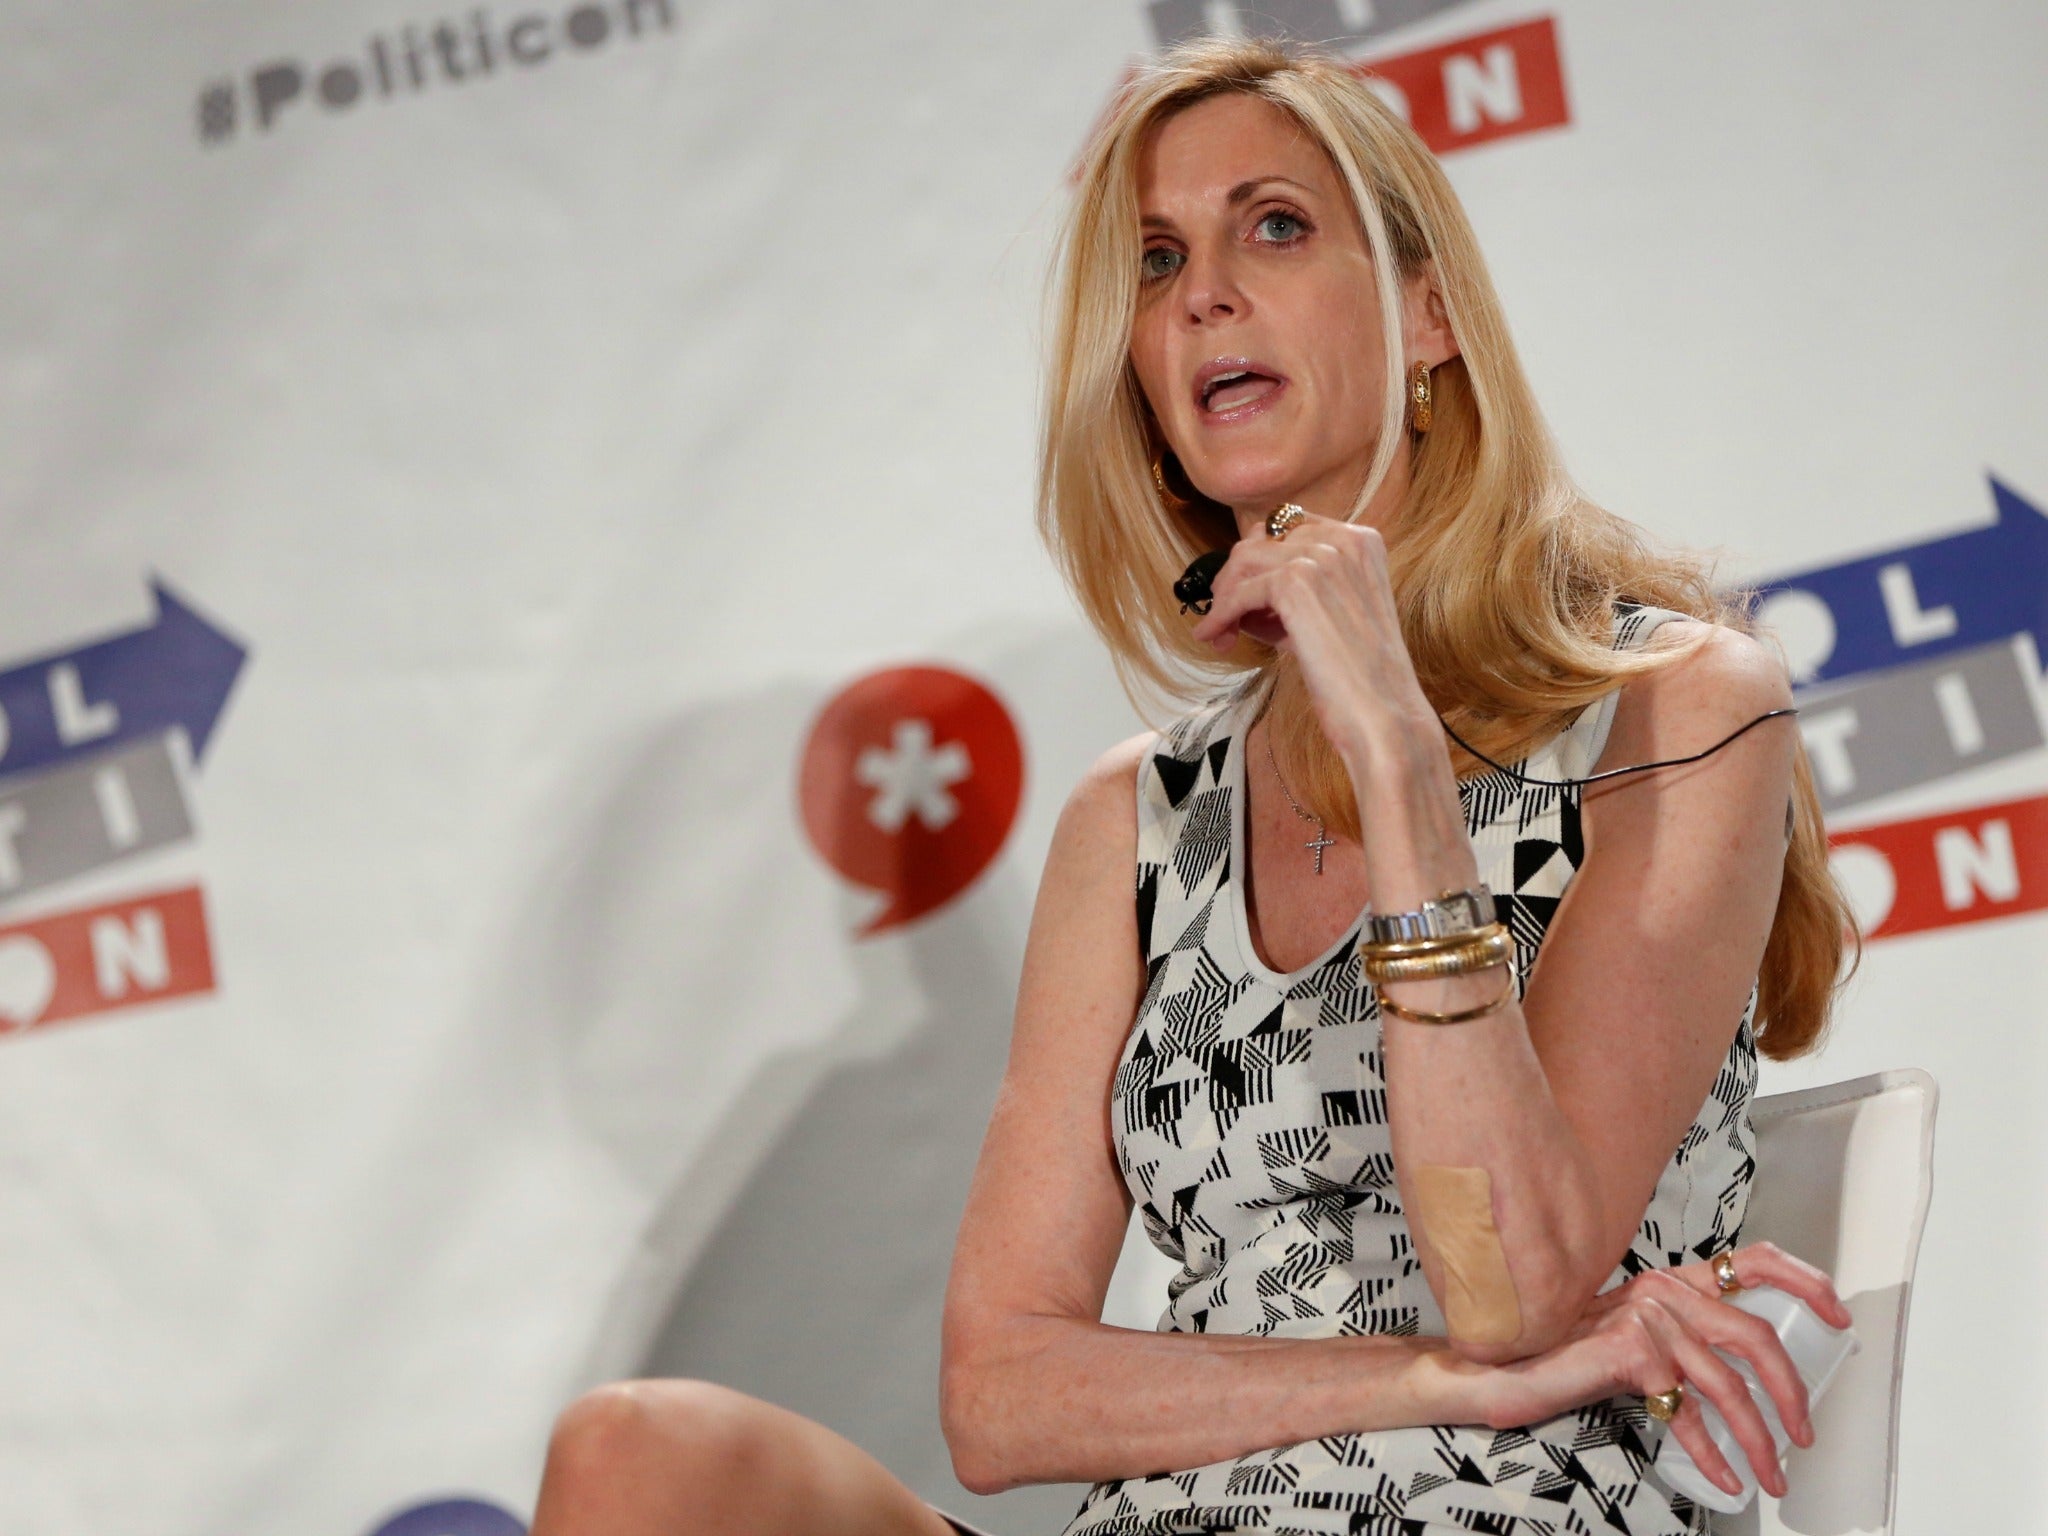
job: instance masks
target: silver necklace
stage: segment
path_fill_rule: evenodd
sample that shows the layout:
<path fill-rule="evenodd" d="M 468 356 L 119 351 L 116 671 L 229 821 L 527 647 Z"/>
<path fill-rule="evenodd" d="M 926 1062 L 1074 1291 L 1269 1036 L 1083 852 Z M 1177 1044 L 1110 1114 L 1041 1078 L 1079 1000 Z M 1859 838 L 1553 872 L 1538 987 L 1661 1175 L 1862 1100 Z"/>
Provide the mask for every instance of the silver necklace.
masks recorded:
<path fill-rule="evenodd" d="M 1324 819 L 1304 809 L 1292 794 L 1280 772 L 1272 749 L 1269 735 L 1265 748 L 1275 779 L 1298 819 L 1315 825 L 1316 836 L 1303 845 L 1314 854 L 1314 873 L 1319 876 L 1323 873 L 1324 849 L 1336 845 L 1336 841 L 1327 837 Z"/>

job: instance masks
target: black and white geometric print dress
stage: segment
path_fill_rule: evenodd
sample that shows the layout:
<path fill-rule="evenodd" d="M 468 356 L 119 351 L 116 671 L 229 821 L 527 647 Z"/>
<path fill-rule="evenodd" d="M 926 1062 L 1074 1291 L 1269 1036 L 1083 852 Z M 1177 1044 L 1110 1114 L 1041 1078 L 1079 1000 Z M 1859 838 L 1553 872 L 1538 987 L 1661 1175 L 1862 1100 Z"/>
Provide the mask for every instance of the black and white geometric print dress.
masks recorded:
<path fill-rule="evenodd" d="M 1360 976 L 1356 925 L 1315 962 L 1286 975 L 1266 968 L 1248 942 L 1243 893 L 1244 736 L 1254 700 L 1244 690 L 1178 721 L 1157 743 L 1138 774 L 1137 909 L 1150 980 L 1116 1070 L 1111 1104 L 1117 1158 L 1152 1242 L 1177 1263 L 1158 1330 L 1296 1337 L 1444 1334 L 1444 1321 L 1417 1262 L 1394 1175 L 1376 1004 Z M 1515 1430 L 1446 1426 L 1347 1434 L 1250 1453 L 1221 1463 L 1095 1484 L 1063 1536 L 1160 1536 L 1231 1531 L 1396 1536 L 1467 1530 L 1503 1536 L 1668 1536 L 1705 1531 L 1704 1515 L 1646 1474 L 1654 1444 L 1638 1399 L 1614 1399 Z M 1753 1171 L 1754 987 L 1730 1052 L 1695 1120 L 1674 1149 L 1630 1249 L 1609 1281 L 1710 1256 L 1736 1241 Z M 1492 770 L 1458 786 L 1479 869 L 1514 937 L 1519 992 L 1583 853 L 1578 791 L 1532 787 Z M 1617 693 L 1609 693 L 1516 767 L 1538 778 L 1584 777 L 1604 745 Z M 1631 606 L 1617 610 L 1616 646 L 1637 646 L 1671 611 Z"/>

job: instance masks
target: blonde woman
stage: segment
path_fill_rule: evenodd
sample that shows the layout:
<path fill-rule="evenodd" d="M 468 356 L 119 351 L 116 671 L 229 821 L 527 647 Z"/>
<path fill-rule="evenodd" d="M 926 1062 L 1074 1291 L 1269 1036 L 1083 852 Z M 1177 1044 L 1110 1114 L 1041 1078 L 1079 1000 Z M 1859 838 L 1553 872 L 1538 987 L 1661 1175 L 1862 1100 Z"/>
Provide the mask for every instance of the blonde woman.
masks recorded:
<path fill-rule="evenodd" d="M 961 1483 L 982 1493 L 1038 1481 L 1094 1484 L 1065 1536 L 1193 1532 L 1704 1531 L 1704 1517 L 1651 1473 L 1653 1409 L 1711 1477 L 1731 1475 L 1701 1430 L 1701 1401 L 1719 1406 L 1769 1491 L 1785 1491 L 1763 1421 L 1718 1349 L 1752 1362 L 1796 1442 L 1811 1441 L 1802 1386 L 1773 1336 L 1721 1296 L 1762 1283 L 1795 1292 L 1837 1327 L 1849 1319 L 1826 1276 L 1767 1246 L 1736 1246 L 1748 1195 L 1756 1056 L 1805 1052 L 1825 1026 L 1848 932 L 1779 664 L 1693 560 L 1658 551 L 1575 491 L 1559 467 L 1466 220 L 1438 165 L 1403 122 L 1343 64 L 1256 42 L 1184 48 L 1136 81 L 1098 137 L 1079 183 L 1058 283 L 1042 469 L 1042 524 L 1058 560 L 1134 689 L 1176 690 L 1198 707 L 1103 756 L 1064 808 L 1033 914 L 1012 1049 L 960 1232 L 944 1327 L 943 1421 Z M 535 1534 L 946 1532 L 956 1528 L 848 1442 L 796 1416 L 704 1383 L 645 1382 L 604 1389 L 565 1413 L 551 1452 Z M 1132 1206 L 1178 1269 L 1152 1333 L 1097 1321 Z M 1228 555 L 1203 593 L 1171 585 L 1207 551 Z"/>

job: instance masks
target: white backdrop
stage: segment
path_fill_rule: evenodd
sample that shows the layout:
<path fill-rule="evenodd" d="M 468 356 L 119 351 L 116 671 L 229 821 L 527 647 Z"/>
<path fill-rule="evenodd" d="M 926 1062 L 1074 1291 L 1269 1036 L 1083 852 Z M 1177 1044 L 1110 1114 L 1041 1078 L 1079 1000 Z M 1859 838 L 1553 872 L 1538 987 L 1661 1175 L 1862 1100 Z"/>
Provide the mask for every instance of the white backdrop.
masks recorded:
<path fill-rule="evenodd" d="M 641 1370 L 707 1375 L 776 1398 L 852 1433 L 930 1496 L 1018 1536 L 1058 1529 L 1073 1489 L 973 1500 L 953 1485 L 935 1423 L 936 1316 L 953 1226 L 999 1068 L 1031 887 L 1060 801 L 1086 762 L 1136 724 L 1035 544 L 1030 517 L 1039 284 L 1069 164 L 1130 58 L 1189 27 L 1235 25 L 1231 4 L 641 1 L 405 4 L 0 0 L 0 1031 L 0 1530 L 11 1536 L 503 1536 L 524 1529 L 552 1414 L 585 1385 Z M 1938 1179 L 1908 1357 L 1900 1530 L 2033 1530 L 2033 1455 L 2047 1439 L 2042 1090 L 2048 843 L 2038 633 L 2048 622 L 2048 300 L 2048 21 L 2020 6 L 1746 1 L 1685 12 L 1591 0 L 1270 0 L 1267 16 L 1386 63 L 1467 199 L 1547 411 L 1589 489 L 1661 535 L 1724 548 L 1730 578 L 1798 577 L 1773 614 L 1815 685 L 1805 720 L 1844 837 L 1843 877 L 1885 922 L 1827 1052 L 1765 1076 L 1766 1091 L 1911 1063 L 1943 1084 Z M 807 836 L 805 816 L 850 838 L 833 857 L 895 900 L 843 880 Z M 1112 1299 L 1120 1321 L 1150 1322 L 1135 1264 Z M 990 776 L 1014 729 L 1022 798 Z"/>

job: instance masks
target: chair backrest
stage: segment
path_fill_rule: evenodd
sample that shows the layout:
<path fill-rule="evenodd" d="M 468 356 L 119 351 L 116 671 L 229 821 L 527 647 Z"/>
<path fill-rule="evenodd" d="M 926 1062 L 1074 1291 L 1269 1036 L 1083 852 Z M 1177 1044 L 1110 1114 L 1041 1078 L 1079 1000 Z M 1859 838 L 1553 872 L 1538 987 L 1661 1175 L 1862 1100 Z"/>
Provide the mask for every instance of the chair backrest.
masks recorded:
<path fill-rule="evenodd" d="M 1760 1495 L 1742 1515 L 1715 1516 L 1713 1530 L 1726 1536 L 1888 1536 L 1892 1529 L 1900 1393 L 1911 1284 L 1930 1195 L 1936 1084 L 1924 1070 L 1901 1069 L 1807 1090 L 1762 1097 L 1754 1105 L 1758 1164 L 1741 1238 L 1744 1243 L 1766 1240 L 1829 1271 L 1854 1318 L 1861 1349 L 1844 1364 L 1814 1415 L 1816 1444 L 1787 1457 L 1788 1496 L 1782 1502 Z"/>

